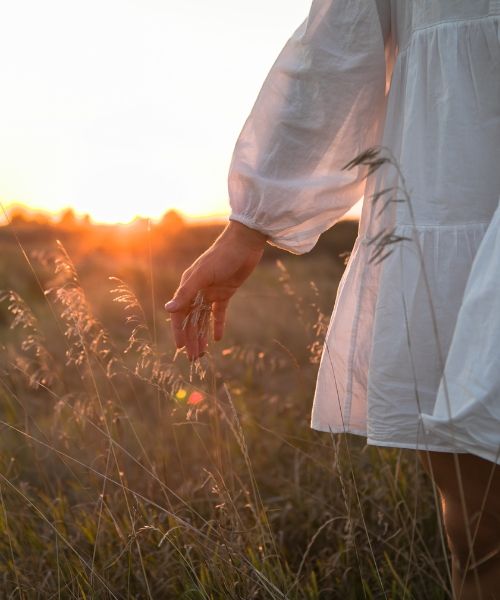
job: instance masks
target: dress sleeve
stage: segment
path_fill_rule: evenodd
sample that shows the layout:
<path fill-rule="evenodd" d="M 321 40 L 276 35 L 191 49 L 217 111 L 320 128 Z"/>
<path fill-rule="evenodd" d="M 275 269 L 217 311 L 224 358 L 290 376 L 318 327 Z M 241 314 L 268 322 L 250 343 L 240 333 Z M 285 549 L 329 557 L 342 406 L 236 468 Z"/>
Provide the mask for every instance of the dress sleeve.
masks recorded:
<path fill-rule="evenodd" d="M 386 87 L 386 67 L 385 42 L 388 38 L 390 13 L 388 0 L 314 0 L 308 16 L 286 43 L 271 69 L 237 140 L 229 171 L 228 183 L 231 211 L 230 218 L 268 235 L 271 244 L 298 254 L 310 251 L 322 233 L 337 221 L 364 195 L 366 166 L 343 172 L 342 167 L 358 154 L 378 141 L 385 111 Z"/>

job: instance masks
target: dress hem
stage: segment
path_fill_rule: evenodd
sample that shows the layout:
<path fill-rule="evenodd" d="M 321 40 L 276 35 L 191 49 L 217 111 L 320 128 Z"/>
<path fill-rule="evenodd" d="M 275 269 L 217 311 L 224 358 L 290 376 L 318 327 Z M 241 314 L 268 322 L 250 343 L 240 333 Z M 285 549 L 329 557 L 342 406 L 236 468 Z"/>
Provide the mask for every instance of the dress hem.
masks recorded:
<path fill-rule="evenodd" d="M 310 424 L 310 428 L 319 431 L 334 434 L 339 434 L 344 433 L 356 435 L 361 437 L 365 437 L 368 445 L 386 447 L 400 448 L 405 449 L 438 452 L 443 452 L 461 454 L 468 453 L 464 451 L 432 444 L 424 444 L 418 445 L 407 442 L 400 442 L 384 440 L 378 440 L 368 437 L 366 431 L 359 429 L 346 429 L 335 426 L 335 427 L 315 422 Z"/>
<path fill-rule="evenodd" d="M 425 428 L 429 433 L 438 432 L 440 436 L 454 441 L 467 449 L 465 452 L 472 454 L 496 464 L 500 464 L 500 449 L 495 450 L 491 448 L 479 445 L 465 435 L 455 429 L 450 429 L 452 423 L 443 423 L 429 415 L 422 415 L 422 420 Z"/>

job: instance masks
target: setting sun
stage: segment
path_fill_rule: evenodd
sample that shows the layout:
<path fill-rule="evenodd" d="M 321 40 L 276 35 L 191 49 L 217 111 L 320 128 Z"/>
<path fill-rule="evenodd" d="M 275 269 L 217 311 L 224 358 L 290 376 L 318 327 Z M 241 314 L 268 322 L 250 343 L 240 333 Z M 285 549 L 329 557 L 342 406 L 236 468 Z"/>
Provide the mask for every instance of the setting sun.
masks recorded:
<path fill-rule="evenodd" d="M 271 4 L 262 0 L 251 3 L 225 0 L 214 3 L 192 0 L 176 3 L 155 0 L 72 3 L 56 0 L 40 3 L 33 0 L 22 0 L 4 6 L 0 50 L 7 59 L 2 68 L 0 163 L 0 200 L 6 208 L 19 204 L 53 213 L 69 207 L 100 222 L 127 222 L 139 214 L 156 219 L 172 207 L 189 217 L 228 215 L 227 174 L 234 143 L 267 72 L 287 38 L 306 16 L 310 4 L 309 0 L 277 0 Z"/>

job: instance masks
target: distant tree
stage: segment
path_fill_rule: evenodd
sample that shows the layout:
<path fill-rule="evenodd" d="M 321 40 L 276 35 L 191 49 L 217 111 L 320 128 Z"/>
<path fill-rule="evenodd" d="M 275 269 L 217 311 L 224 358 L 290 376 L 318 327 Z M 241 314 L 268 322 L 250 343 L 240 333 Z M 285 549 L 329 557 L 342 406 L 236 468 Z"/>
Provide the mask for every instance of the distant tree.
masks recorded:
<path fill-rule="evenodd" d="M 22 226 L 30 222 L 30 218 L 27 212 L 20 206 L 16 206 L 9 211 L 9 216 L 10 222 L 14 225 Z"/>
<path fill-rule="evenodd" d="M 175 210 L 171 209 L 166 212 L 163 216 L 160 223 L 160 228 L 163 230 L 167 230 L 170 232 L 176 232 L 184 228 L 186 225 L 184 218 Z"/>
<path fill-rule="evenodd" d="M 42 226 L 46 226 L 50 224 L 51 222 L 50 218 L 49 213 L 45 212 L 38 212 L 32 216 L 32 221 L 37 224 L 35 225 Z"/>
<path fill-rule="evenodd" d="M 74 210 L 71 208 L 67 208 L 61 212 L 59 217 L 58 224 L 65 228 L 73 228 L 77 225 L 77 221 Z"/>
<path fill-rule="evenodd" d="M 151 219 L 140 216 L 136 216 L 129 225 L 131 227 L 130 228 L 141 231 L 147 231 L 149 227 L 150 220 Z"/>

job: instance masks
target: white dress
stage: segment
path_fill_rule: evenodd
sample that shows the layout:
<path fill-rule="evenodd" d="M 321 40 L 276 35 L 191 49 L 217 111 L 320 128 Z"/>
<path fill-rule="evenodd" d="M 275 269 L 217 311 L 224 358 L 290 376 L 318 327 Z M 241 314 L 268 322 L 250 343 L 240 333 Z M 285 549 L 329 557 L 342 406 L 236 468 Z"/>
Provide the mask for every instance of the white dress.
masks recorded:
<path fill-rule="evenodd" d="M 500 463 L 500 347 L 500 206 L 496 212 L 476 255 L 466 288 L 440 386 L 433 415 L 422 414 L 421 418 L 427 431 L 448 441 L 451 446 L 480 456 L 493 462 Z"/>
<path fill-rule="evenodd" d="M 471 431 L 451 440 L 445 421 L 453 421 L 453 411 L 443 414 L 436 399 L 471 268 L 489 225 L 498 230 L 498 219 L 492 220 L 500 199 L 500 0 L 313 0 L 309 15 L 283 48 L 266 79 L 235 146 L 229 176 L 230 218 L 267 234 L 272 244 L 297 254 L 312 249 L 320 234 L 341 218 L 364 194 L 365 198 L 356 243 L 339 287 L 321 361 L 311 417 L 311 428 L 329 432 L 348 432 L 365 436 L 369 444 L 446 451 L 473 451 L 485 441 L 487 410 L 478 411 Z M 500 412 L 498 311 L 495 331 L 487 325 L 476 344 L 491 348 L 497 368 L 481 370 L 480 362 L 474 368 L 485 395 L 496 390 L 496 417 Z M 344 170 L 346 163 L 375 143 L 386 148 L 380 156 L 393 156 L 400 170 L 388 162 L 366 177 L 366 165 Z M 494 256 L 482 251 L 484 261 L 475 266 L 477 280 L 481 280 L 483 270 L 499 273 L 500 252 L 497 244 Z M 455 356 L 468 344 L 467 334 L 457 332 Z M 498 277 L 489 285 L 498 308 Z M 461 368 L 451 365 L 447 378 L 456 378 Z M 500 445 L 500 426 L 488 441 Z M 441 426 L 432 426 L 431 419 L 435 406 Z"/>

